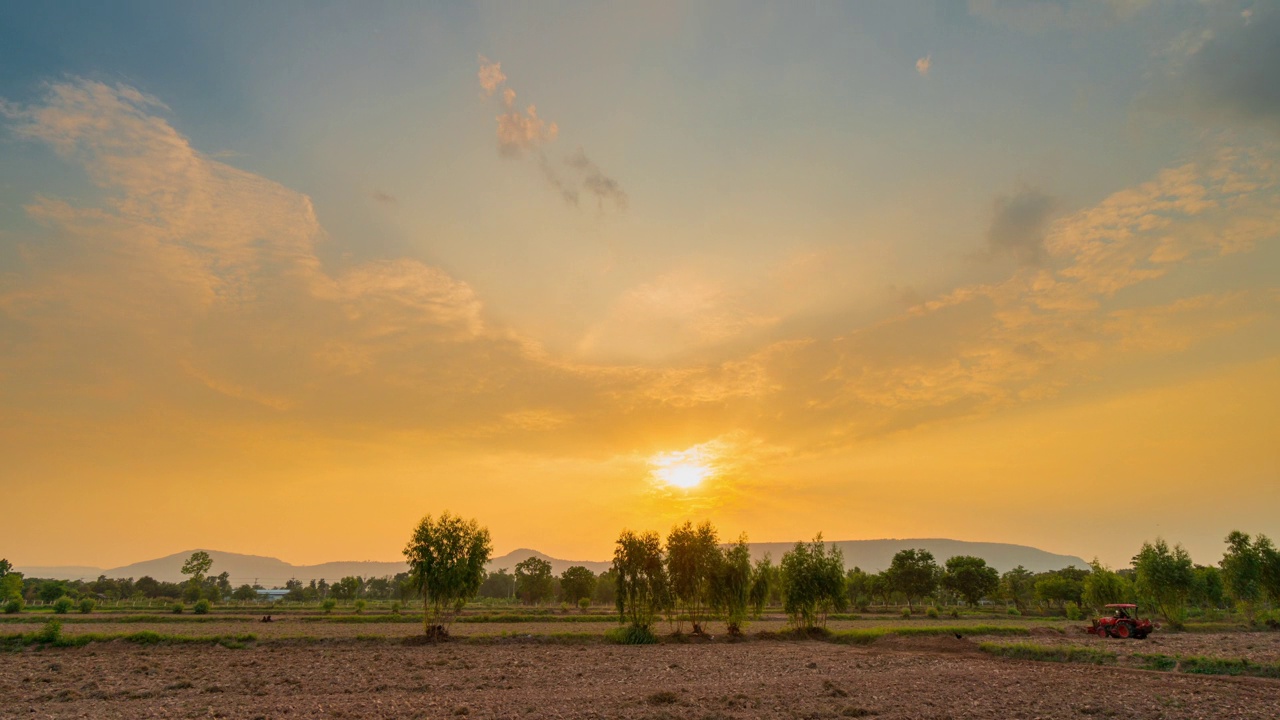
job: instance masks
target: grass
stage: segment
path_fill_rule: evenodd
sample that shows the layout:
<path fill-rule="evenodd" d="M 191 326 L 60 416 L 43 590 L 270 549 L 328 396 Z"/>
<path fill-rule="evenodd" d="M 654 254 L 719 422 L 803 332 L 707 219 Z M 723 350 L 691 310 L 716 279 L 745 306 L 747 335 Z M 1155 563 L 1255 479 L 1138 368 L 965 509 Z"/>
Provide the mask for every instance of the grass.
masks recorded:
<path fill-rule="evenodd" d="M 1019 643 L 1005 644 L 987 642 L 979 644 L 980 651 L 998 656 L 1024 660 L 1105 665 L 1115 664 L 1118 657 L 1117 653 L 1089 647 L 1073 646 L 1049 646 L 1030 643 Z"/>
<path fill-rule="evenodd" d="M 1193 674 L 1247 676 L 1269 678 L 1280 678 L 1280 663 L 1257 663 L 1244 659 L 1216 658 L 1197 656 L 1185 656 L 1178 659 L 1178 672 Z"/>
<path fill-rule="evenodd" d="M 37 632 L 0 635 L 0 649 L 15 651 L 32 646 L 41 647 L 81 647 L 97 642 L 120 641 L 143 645 L 176 644 L 218 645 L 234 649 L 244 648 L 249 643 L 257 641 L 257 636 L 247 633 L 231 635 L 199 636 L 164 634 L 151 631 L 144 631 L 133 633 L 90 633 L 63 635 L 61 631 L 62 623 L 57 620 L 50 620 Z"/>
<path fill-rule="evenodd" d="M 887 635 L 910 637 L 954 635 L 1010 635 L 1025 636 L 1030 634 L 1030 628 L 1024 626 L 992 625 L 960 626 L 946 626 L 917 625 L 908 627 L 889 626 L 831 632 L 831 640 L 837 643 L 863 645 L 870 644 Z"/>

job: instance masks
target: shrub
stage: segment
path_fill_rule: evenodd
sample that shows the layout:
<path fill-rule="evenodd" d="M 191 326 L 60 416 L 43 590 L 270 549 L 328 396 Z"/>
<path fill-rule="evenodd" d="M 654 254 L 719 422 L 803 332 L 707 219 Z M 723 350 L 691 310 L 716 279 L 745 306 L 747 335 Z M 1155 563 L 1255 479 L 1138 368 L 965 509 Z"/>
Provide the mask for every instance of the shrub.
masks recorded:
<path fill-rule="evenodd" d="M 912 612 L 910 607 L 904 607 L 901 611 L 901 617 L 904 619 L 911 619 Z"/>
<path fill-rule="evenodd" d="M 402 608 L 402 604 L 398 601 L 393 601 L 391 605 L 391 612 L 396 615 L 401 614 Z"/>
<path fill-rule="evenodd" d="M 1007 610 L 1007 614 L 1013 616 L 1020 616 L 1022 613 L 1015 607 L 1009 607 Z"/>
<path fill-rule="evenodd" d="M 1065 614 L 1068 619 L 1075 621 L 1083 619 L 1083 614 L 1079 606 L 1074 602 L 1068 601 L 1065 605 Z"/>
<path fill-rule="evenodd" d="M 937 619 L 940 617 L 940 613 L 936 607 L 930 606 L 926 611 L 926 616 L 931 619 Z"/>
<path fill-rule="evenodd" d="M 79 607 L 79 612 L 83 614 L 90 614 L 95 608 L 95 603 L 92 599 L 87 598 L 80 600 Z"/>
<path fill-rule="evenodd" d="M 24 601 L 20 598 L 14 598 L 6 602 L 4 608 L 4 612 L 7 614 L 15 614 L 20 612 L 24 609 L 25 605 Z"/>
<path fill-rule="evenodd" d="M 208 599 L 201 599 L 195 603 L 193 610 L 195 614 L 203 615 L 208 614 L 211 608 L 211 604 Z"/>
<path fill-rule="evenodd" d="M 354 603 L 354 610 L 356 614 L 362 614 L 368 603 L 363 599 L 357 599 Z"/>
<path fill-rule="evenodd" d="M 657 637 L 647 625 L 631 624 L 625 626 L 612 629 L 605 633 L 605 640 L 610 643 L 628 645 L 638 645 L 655 644 L 659 641 Z"/>
<path fill-rule="evenodd" d="M 326 598 L 322 603 L 322 608 L 325 614 L 330 614 L 335 607 L 337 603 L 335 599 L 331 598 Z"/>
<path fill-rule="evenodd" d="M 820 532 L 812 542 L 808 544 L 797 542 L 794 548 L 783 556 L 781 567 L 783 579 L 784 608 L 795 626 L 808 630 L 820 623 L 825 626 L 826 614 L 830 609 L 843 610 L 848 601 L 842 553 L 836 545 L 827 552 Z"/>
<path fill-rule="evenodd" d="M 950 612 L 949 611 L 949 616 L 954 619 L 960 619 L 960 614 L 957 608 L 952 608 Z"/>
<path fill-rule="evenodd" d="M 53 604 L 53 609 L 56 614 L 65 614 L 69 612 L 74 605 L 74 601 L 71 598 L 64 596 L 57 598 Z"/>
<path fill-rule="evenodd" d="M 591 600 L 587 597 L 583 597 L 578 600 L 578 606 L 580 610 L 584 613 L 588 611 L 591 605 Z"/>
<path fill-rule="evenodd" d="M 183 604 L 178 602 L 174 602 L 170 607 L 171 613 L 176 614 L 181 614 L 183 611 Z"/>
<path fill-rule="evenodd" d="M 61 638 L 61 622 L 55 619 L 51 619 L 45 623 L 41 630 L 36 632 L 33 637 L 36 642 L 47 644 L 56 644 Z"/>

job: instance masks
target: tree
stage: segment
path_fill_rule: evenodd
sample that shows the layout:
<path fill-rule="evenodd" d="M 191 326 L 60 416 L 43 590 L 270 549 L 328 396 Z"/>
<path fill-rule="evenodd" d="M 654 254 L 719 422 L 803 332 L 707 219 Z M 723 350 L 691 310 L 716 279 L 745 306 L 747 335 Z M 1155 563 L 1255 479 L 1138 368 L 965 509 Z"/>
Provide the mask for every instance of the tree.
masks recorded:
<path fill-rule="evenodd" d="M 797 542 L 794 548 L 783 556 L 781 566 L 783 586 L 783 606 L 793 622 L 808 631 L 820 622 L 825 626 L 825 618 L 830 609 L 843 609 L 846 603 L 843 558 L 839 548 L 834 546 L 827 552 L 820 532 L 812 542 L 808 544 Z"/>
<path fill-rule="evenodd" d="M 1179 544 L 1170 549 L 1163 539 L 1158 538 L 1154 543 L 1144 543 L 1138 554 L 1133 559 L 1138 591 L 1155 604 L 1158 610 L 1175 629 L 1181 629 L 1185 621 L 1186 604 L 1194 584 L 1194 576 L 1191 559 L 1186 550 Z"/>
<path fill-rule="evenodd" d="M 720 560 L 718 535 L 709 521 L 695 527 L 687 520 L 683 526 L 675 526 L 667 537 L 666 556 L 667 570 L 677 607 L 690 617 L 694 635 L 704 634 L 701 625 L 709 598 L 711 573 Z M 677 628 L 681 628 L 681 618 L 677 615 Z"/>
<path fill-rule="evenodd" d="M 594 601 L 598 604 L 609 606 L 615 605 L 617 594 L 617 572 L 612 567 L 601 573 L 597 580 L 594 593 Z"/>
<path fill-rule="evenodd" d="M 1256 605 L 1264 597 L 1264 547 L 1270 545 L 1270 541 L 1264 536 L 1259 536 L 1258 541 L 1252 543 L 1249 535 L 1238 531 L 1232 531 L 1226 538 L 1228 549 L 1220 563 L 1225 589 L 1237 606 L 1245 615 L 1249 622 L 1253 622 Z"/>
<path fill-rule="evenodd" d="M 196 551 L 185 561 L 181 568 L 181 573 L 190 577 L 189 582 L 197 586 L 201 584 L 214 563 L 206 551 Z"/>
<path fill-rule="evenodd" d="M 1014 603 L 1015 608 L 1020 612 L 1025 612 L 1034 598 L 1035 584 L 1035 577 L 1032 572 L 1020 565 L 1004 573 L 1001 578 L 1000 595 L 1006 600 Z"/>
<path fill-rule="evenodd" d="M 761 559 L 756 562 L 752 572 L 752 581 L 749 600 L 753 613 L 758 616 L 769 602 L 776 595 L 780 596 L 781 580 L 780 569 L 772 565 L 770 556 L 766 553 Z"/>
<path fill-rule="evenodd" d="M 1083 580 L 1082 604 L 1089 606 L 1100 613 L 1107 604 L 1127 602 L 1131 600 L 1132 591 L 1129 582 L 1116 573 L 1112 571 L 1095 558 L 1091 565 L 1091 572 Z"/>
<path fill-rule="evenodd" d="M 4 578 L 7 575 L 12 571 L 12 566 L 10 562 L 6 559 L 0 558 L 0 579 Z"/>
<path fill-rule="evenodd" d="M 487 573 L 478 591 L 479 597 L 496 598 L 511 598 L 515 596 L 515 578 L 505 567 L 493 572 Z"/>
<path fill-rule="evenodd" d="M 901 592 L 906 598 L 909 608 L 913 607 L 913 602 L 932 594 L 936 589 L 940 572 L 932 554 L 924 549 L 907 549 L 898 552 L 892 559 L 890 567 L 885 571 L 890 586 L 894 591 Z"/>
<path fill-rule="evenodd" d="M 944 587 L 964 598 L 970 606 L 977 606 L 982 598 L 995 592 L 999 587 L 1000 576 L 996 570 L 988 566 L 985 559 L 973 556 L 953 556 L 947 560 L 941 582 Z"/>
<path fill-rule="evenodd" d="M 598 578 L 588 568 L 581 566 L 571 566 L 562 573 L 560 579 L 560 587 L 562 600 L 576 606 L 581 598 L 589 599 L 593 596 Z"/>
<path fill-rule="evenodd" d="M 45 580 L 39 585 L 38 596 L 42 602 L 52 603 L 67 593 L 67 587 L 65 582 L 60 580 Z"/>
<path fill-rule="evenodd" d="M 1221 607 L 1225 596 L 1222 572 L 1218 567 L 1195 565 L 1193 571 L 1195 580 L 1190 598 L 1192 604 L 1203 609 Z"/>
<path fill-rule="evenodd" d="M 342 578 L 331 586 L 331 595 L 336 599 L 342 601 L 348 601 L 353 600 L 360 596 L 363 589 L 364 583 L 363 578 L 356 576 L 348 576 Z"/>
<path fill-rule="evenodd" d="M 717 562 L 710 574 L 710 606 L 725 618 L 731 636 L 740 636 L 748 616 L 752 597 L 753 574 L 749 548 L 745 534 L 740 537 L 738 542 L 722 553 L 717 553 Z M 695 624 L 695 633 L 700 629 Z"/>
<path fill-rule="evenodd" d="M 423 600 L 424 612 L 424 631 L 429 638 L 436 639 L 447 635 L 447 626 L 452 617 L 470 598 L 475 596 L 484 577 L 484 568 L 492 551 L 490 535 L 487 528 L 481 527 L 476 520 L 464 520 L 445 511 L 434 522 L 430 515 L 424 517 L 415 528 L 404 550 L 414 587 Z"/>
<path fill-rule="evenodd" d="M 241 601 L 249 601 L 257 599 L 257 591 L 250 585 L 244 584 L 234 590 L 231 596 L 234 600 Z"/>
<path fill-rule="evenodd" d="M 873 576 L 856 566 L 846 572 L 845 581 L 847 593 L 852 605 L 860 610 L 864 610 L 868 607 L 873 596 Z"/>
<path fill-rule="evenodd" d="M 23 594 L 23 574 L 12 570 L 0 578 L 0 602 L 6 602 L 21 599 Z"/>
<path fill-rule="evenodd" d="M 669 606 L 670 594 L 659 535 L 652 531 L 638 534 L 625 529 L 618 538 L 612 567 L 616 574 L 616 605 L 621 616 L 630 622 L 633 627 L 649 631 L 657 613 Z"/>
<path fill-rule="evenodd" d="M 515 565 L 515 572 L 516 592 L 526 604 L 537 604 L 552 598 L 552 575 L 550 562 L 532 556 Z"/>

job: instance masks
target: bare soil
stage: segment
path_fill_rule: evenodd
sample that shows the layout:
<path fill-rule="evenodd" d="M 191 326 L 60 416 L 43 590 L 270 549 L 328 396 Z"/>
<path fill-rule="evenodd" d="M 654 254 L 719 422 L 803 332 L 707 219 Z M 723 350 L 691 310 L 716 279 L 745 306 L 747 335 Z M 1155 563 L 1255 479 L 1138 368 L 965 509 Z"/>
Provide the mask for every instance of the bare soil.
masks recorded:
<path fill-rule="evenodd" d="M 77 648 L 33 650 L 0 655 L 0 718 L 99 718 L 192 717 L 257 718 L 704 718 L 1085 718 L 1275 718 L 1280 716 L 1280 681 L 1146 672 L 1121 668 L 1007 660 L 977 653 L 975 641 L 949 637 L 887 638 L 865 648 L 827 643 L 761 640 L 626 647 L 600 644 L 566 645 L 513 642 L 419 645 L 341 641 L 261 644 L 243 649 L 185 645 L 142 646 L 118 641 Z M 1234 649 L 1217 654 L 1240 656 Z"/>

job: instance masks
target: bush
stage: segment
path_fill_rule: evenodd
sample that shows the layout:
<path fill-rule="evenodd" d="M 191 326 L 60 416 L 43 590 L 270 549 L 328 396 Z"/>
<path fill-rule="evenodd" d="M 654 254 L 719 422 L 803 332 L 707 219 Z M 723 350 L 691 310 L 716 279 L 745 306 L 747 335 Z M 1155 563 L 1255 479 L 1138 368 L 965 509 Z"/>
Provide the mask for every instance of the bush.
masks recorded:
<path fill-rule="evenodd" d="M 20 598 L 14 598 L 6 602 L 4 608 L 4 612 L 7 614 L 15 614 L 20 612 L 24 609 L 25 605 L 24 601 Z"/>
<path fill-rule="evenodd" d="M 1077 621 L 1083 619 L 1083 614 L 1079 606 L 1074 602 L 1068 601 L 1065 605 L 1065 615 L 1070 620 Z"/>
<path fill-rule="evenodd" d="M 937 619 L 941 616 L 937 608 L 930 606 L 926 611 L 926 616 L 931 619 Z"/>
<path fill-rule="evenodd" d="M 904 619 L 911 619 L 912 612 L 910 607 L 904 607 L 901 611 L 901 617 Z"/>
<path fill-rule="evenodd" d="M 1009 607 L 1007 610 L 1007 614 L 1013 616 L 1020 616 L 1022 613 L 1015 607 Z"/>
<path fill-rule="evenodd" d="M 627 626 L 611 629 L 605 633 L 605 640 L 610 643 L 628 645 L 638 645 L 655 644 L 659 641 L 657 637 L 647 625 L 632 624 Z"/>
<path fill-rule="evenodd" d="M 176 614 L 181 614 L 184 608 L 182 603 L 176 602 L 171 605 L 170 609 L 171 613 Z"/>
<path fill-rule="evenodd" d="M 391 612 L 396 615 L 401 614 L 402 608 L 402 604 L 398 601 L 393 601 L 390 607 Z"/>
<path fill-rule="evenodd" d="M 55 619 L 51 619 L 45 623 L 41 630 L 34 633 L 34 641 L 46 644 L 56 644 L 61 638 L 61 622 Z"/>
<path fill-rule="evenodd" d="M 949 611 L 949 616 L 954 619 L 960 619 L 960 614 L 957 608 L 952 608 L 950 612 Z"/>
<path fill-rule="evenodd" d="M 354 610 L 356 614 L 362 614 L 368 603 L 363 599 L 357 599 L 354 603 Z"/>
<path fill-rule="evenodd" d="M 211 604 L 208 599 L 201 599 L 195 603 L 193 613 L 201 615 L 208 614 L 211 608 Z"/>
<path fill-rule="evenodd" d="M 57 598 L 53 604 L 53 609 L 56 614 L 66 614 L 71 610 L 74 605 L 74 601 L 71 598 L 64 596 Z"/>
<path fill-rule="evenodd" d="M 96 604 L 92 599 L 86 598 L 80 601 L 79 606 L 79 612 L 82 614 L 87 614 L 92 613 L 95 608 Z"/>
<path fill-rule="evenodd" d="M 584 613 L 588 611 L 591 605 L 591 601 L 588 597 L 583 597 L 579 599 L 577 604 L 580 610 Z"/>
<path fill-rule="evenodd" d="M 329 598 L 323 601 L 322 606 L 323 610 L 325 614 L 330 614 L 337 604 L 335 599 Z"/>

